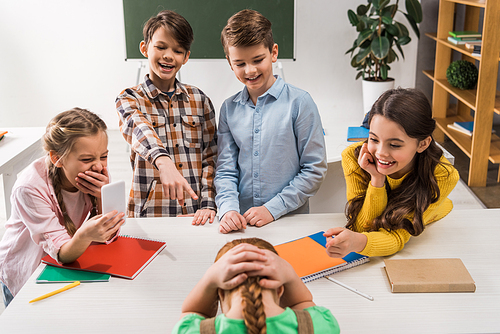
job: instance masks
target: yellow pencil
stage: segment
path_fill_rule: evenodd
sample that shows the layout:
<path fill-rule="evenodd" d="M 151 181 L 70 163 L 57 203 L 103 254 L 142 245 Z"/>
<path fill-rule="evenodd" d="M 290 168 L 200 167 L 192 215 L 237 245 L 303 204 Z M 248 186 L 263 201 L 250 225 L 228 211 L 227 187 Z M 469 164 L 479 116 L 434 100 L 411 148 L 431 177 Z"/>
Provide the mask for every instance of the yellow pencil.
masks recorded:
<path fill-rule="evenodd" d="M 34 299 L 29 302 L 30 303 L 38 301 L 49 297 L 59 293 L 77 286 L 80 285 L 80 281 L 76 281 L 59 289 L 41 296 Z"/>

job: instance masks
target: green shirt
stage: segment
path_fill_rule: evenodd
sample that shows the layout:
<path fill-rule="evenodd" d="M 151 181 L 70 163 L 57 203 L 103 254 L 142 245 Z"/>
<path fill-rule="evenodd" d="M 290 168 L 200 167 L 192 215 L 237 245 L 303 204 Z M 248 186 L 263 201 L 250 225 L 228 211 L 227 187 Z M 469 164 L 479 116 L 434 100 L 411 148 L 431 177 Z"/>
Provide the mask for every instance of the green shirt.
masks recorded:
<path fill-rule="evenodd" d="M 327 308 L 320 306 L 316 306 L 305 309 L 311 316 L 315 333 L 340 333 L 339 325 L 331 312 Z M 266 319 L 267 329 L 267 333 L 293 334 L 297 334 L 297 319 L 292 309 L 286 308 L 284 312 L 276 316 L 270 317 Z M 216 333 L 246 334 L 247 332 L 243 319 L 233 319 L 227 318 L 224 314 L 220 314 L 215 321 Z M 188 314 L 178 322 L 172 331 L 172 334 L 200 334 L 200 322 L 206 318 L 196 314 Z"/>

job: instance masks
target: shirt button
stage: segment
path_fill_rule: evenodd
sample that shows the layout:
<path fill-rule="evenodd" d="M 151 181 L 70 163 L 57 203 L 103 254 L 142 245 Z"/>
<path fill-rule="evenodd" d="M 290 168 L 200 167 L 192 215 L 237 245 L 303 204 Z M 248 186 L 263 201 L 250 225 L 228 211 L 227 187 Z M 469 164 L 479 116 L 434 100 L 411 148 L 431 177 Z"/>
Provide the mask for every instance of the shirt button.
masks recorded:
<path fill-rule="evenodd" d="M 174 145 L 177 147 L 179 147 L 179 144 Z"/>
<path fill-rule="evenodd" d="M 256 152 L 258 151 L 254 152 L 254 156 L 258 156 L 258 152 Z"/>
<path fill-rule="evenodd" d="M 156 122 L 154 120 L 152 123 L 153 126 L 156 126 Z"/>
<path fill-rule="evenodd" d="M 176 123 L 175 124 L 174 122 L 173 127 L 176 127 Z"/>
<path fill-rule="evenodd" d="M 257 129 L 256 128 L 255 133 L 259 133 L 259 129 Z"/>
<path fill-rule="evenodd" d="M 254 195 L 255 198 L 259 198 L 259 195 L 257 194 Z"/>
<path fill-rule="evenodd" d="M 254 178 L 257 178 L 258 177 L 258 173 L 254 173 Z"/>
<path fill-rule="evenodd" d="M 179 163 L 179 167 L 182 167 L 184 165 L 181 163 Z"/>
<path fill-rule="evenodd" d="M 256 113 L 259 113 L 260 111 L 260 109 L 258 108 L 256 108 Z"/>

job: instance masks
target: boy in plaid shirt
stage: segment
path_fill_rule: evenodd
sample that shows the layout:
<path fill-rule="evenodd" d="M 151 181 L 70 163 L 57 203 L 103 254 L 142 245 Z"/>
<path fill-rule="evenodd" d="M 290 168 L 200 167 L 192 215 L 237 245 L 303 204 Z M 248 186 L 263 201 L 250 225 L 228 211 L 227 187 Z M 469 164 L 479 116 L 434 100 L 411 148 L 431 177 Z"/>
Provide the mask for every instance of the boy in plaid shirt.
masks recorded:
<path fill-rule="evenodd" d="M 172 11 L 166 10 L 148 20 L 143 31 L 144 39 L 140 44 L 141 53 L 148 58 L 150 71 L 142 84 L 125 90 L 116 98 L 116 106 L 120 119 L 120 129 L 124 137 L 131 147 L 131 162 L 133 170 L 133 181 L 128 204 L 128 217 L 193 216 L 193 224 L 204 224 L 207 220 L 212 223 L 216 213 L 214 179 L 217 150 L 215 116 L 213 105 L 208 97 L 196 87 L 180 83 L 176 78 L 176 74 L 189 58 L 193 34 L 191 26 L 182 16 Z"/>

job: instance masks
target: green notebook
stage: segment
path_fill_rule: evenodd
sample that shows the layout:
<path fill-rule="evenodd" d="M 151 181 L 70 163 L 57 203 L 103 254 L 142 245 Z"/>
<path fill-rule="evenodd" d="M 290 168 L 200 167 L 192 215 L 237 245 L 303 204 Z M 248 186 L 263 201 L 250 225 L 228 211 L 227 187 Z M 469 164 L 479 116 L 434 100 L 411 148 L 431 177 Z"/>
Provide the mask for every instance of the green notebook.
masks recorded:
<path fill-rule="evenodd" d="M 79 281 L 83 283 L 94 282 L 108 282 L 111 275 L 107 274 L 97 273 L 91 272 L 64 268 L 47 265 L 40 274 L 36 280 L 36 283 L 63 283 L 70 282 Z"/>

